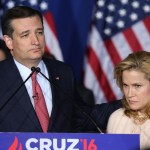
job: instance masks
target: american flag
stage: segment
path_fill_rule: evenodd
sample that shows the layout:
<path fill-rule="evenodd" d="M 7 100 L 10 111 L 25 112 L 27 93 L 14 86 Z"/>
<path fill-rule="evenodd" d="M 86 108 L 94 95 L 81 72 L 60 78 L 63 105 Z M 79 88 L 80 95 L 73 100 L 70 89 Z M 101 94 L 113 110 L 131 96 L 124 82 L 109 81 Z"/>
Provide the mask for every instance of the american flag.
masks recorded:
<path fill-rule="evenodd" d="M 150 51 L 150 0 L 97 0 L 94 10 L 92 23 L 91 30 L 89 34 L 89 38 L 87 54 L 85 60 L 85 64 L 84 73 L 85 71 L 84 82 L 85 86 L 90 89 L 94 92 L 95 99 L 95 103 L 100 103 L 120 99 L 122 96 L 121 92 L 117 86 L 113 77 L 113 70 L 115 65 L 123 59 L 130 53 L 137 51 L 145 50 L 146 51 Z"/>
<path fill-rule="evenodd" d="M 130 52 L 141 50 L 150 51 L 150 0 L 88 0 L 84 1 L 78 0 L 54 0 L 0 0 L 0 17 L 8 9 L 16 5 L 25 5 L 30 6 L 41 11 L 43 15 L 44 19 L 44 25 L 46 37 L 46 51 L 53 54 L 58 60 L 64 61 L 72 66 L 73 66 L 74 72 L 78 80 L 81 70 L 84 70 L 84 76 L 83 78 L 85 86 L 93 91 L 95 98 L 95 103 L 100 103 L 120 99 L 122 95 L 114 80 L 113 75 L 113 70 L 115 65 L 121 60 L 127 56 Z M 86 43 L 87 35 L 90 22 L 92 22 L 91 29 L 89 33 L 88 40 L 88 44 Z M 52 11 L 57 12 L 55 19 L 55 23 L 53 18 L 55 14 L 52 14 Z M 93 4 L 94 5 L 93 16 L 91 20 L 91 15 Z M 84 67 L 82 67 L 83 60 L 84 54 L 85 56 Z M 88 48 L 87 53 L 85 52 L 86 44 L 88 45 Z M 58 41 L 57 34 L 59 37 L 59 43 Z M 57 33 L 56 30 L 56 24 L 57 26 Z M 96 4 L 93 2 L 96 1 Z"/>
<path fill-rule="evenodd" d="M 57 59 L 63 61 L 62 50 L 61 52 L 60 46 L 57 37 L 57 35 L 54 20 L 51 12 L 50 11 L 49 6 L 50 8 L 50 0 L 1 0 L 0 3 L 0 21 L 2 16 L 8 9 L 9 9 L 15 6 L 19 5 L 23 5 L 31 7 L 38 10 L 43 14 L 44 24 L 45 35 L 46 43 L 46 53 L 51 54 L 53 54 L 56 58 Z M 2 38 L 2 34 L 1 32 L 1 36 Z"/>

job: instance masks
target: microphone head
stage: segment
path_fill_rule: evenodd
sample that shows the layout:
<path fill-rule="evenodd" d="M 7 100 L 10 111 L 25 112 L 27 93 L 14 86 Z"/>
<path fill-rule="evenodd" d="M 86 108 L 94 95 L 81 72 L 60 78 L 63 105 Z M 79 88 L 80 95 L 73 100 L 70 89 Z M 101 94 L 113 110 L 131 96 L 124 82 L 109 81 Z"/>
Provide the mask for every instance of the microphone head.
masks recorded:
<path fill-rule="evenodd" d="M 42 71 L 41 70 L 38 66 L 36 69 L 37 74 L 38 73 Z"/>
<path fill-rule="evenodd" d="M 31 66 L 31 71 L 34 72 L 36 71 L 36 73 L 42 72 L 41 71 L 39 67 L 37 67 L 37 68 L 33 66 L 32 68 Z"/>
<path fill-rule="evenodd" d="M 36 69 L 35 67 L 31 67 L 31 71 L 33 72 L 37 70 Z"/>

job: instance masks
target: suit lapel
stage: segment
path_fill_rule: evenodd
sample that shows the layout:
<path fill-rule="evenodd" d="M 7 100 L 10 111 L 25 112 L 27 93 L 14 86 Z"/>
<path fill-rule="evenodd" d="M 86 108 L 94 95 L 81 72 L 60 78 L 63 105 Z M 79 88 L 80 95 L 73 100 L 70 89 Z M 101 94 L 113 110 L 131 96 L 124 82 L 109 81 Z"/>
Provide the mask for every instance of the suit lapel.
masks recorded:
<path fill-rule="evenodd" d="M 6 75 L 8 75 L 6 78 L 10 79 L 8 85 L 8 87 L 13 85 L 13 87 L 10 91 L 10 94 L 8 95 L 12 95 L 10 101 L 12 98 L 16 100 L 16 103 L 18 103 L 22 109 L 22 113 L 26 113 L 27 115 L 33 123 L 39 130 L 40 131 L 42 130 L 39 122 L 34 109 L 30 99 L 28 93 L 26 89 L 25 84 L 23 84 L 23 81 L 17 68 L 16 65 L 15 65 L 13 60 L 11 60 L 8 66 L 10 68 L 6 70 L 12 73 L 6 73 Z M 16 84 L 13 84 L 14 83 Z"/>
<path fill-rule="evenodd" d="M 49 127 L 48 131 L 53 130 L 51 129 L 58 130 L 56 129 L 55 128 L 57 118 L 59 118 L 59 115 L 61 110 L 60 106 L 64 105 L 61 102 L 61 98 L 64 97 L 60 95 L 64 93 L 59 92 L 61 91 L 60 87 L 60 83 L 61 79 L 60 77 L 61 75 L 57 73 L 59 71 L 56 71 L 54 66 L 50 65 L 52 64 L 48 62 L 47 64 L 47 61 L 44 61 L 47 67 L 49 75 L 49 79 L 51 87 L 52 93 L 52 112 L 51 114 Z"/>
<path fill-rule="evenodd" d="M 26 114 L 28 114 L 29 119 L 30 117 L 31 123 L 32 121 L 34 125 L 40 130 L 42 130 L 38 119 L 35 111 L 32 104 L 26 89 L 24 85 L 20 90 L 21 91 L 16 94 L 16 98 L 19 97 L 24 97 L 20 100 L 18 100 L 20 105 Z"/>

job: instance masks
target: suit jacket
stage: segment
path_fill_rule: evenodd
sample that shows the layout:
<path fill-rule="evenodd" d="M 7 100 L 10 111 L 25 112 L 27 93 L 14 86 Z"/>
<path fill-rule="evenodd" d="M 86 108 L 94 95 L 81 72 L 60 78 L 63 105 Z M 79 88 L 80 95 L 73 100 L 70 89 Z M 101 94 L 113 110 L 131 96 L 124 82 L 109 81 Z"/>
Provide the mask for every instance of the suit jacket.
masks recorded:
<path fill-rule="evenodd" d="M 25 86 L 18 70 L 16 66 L 12 57 L 11 57 L 6 60 L 0 63 L 0 132 L 42 132 L 42 129 L 30 99 Z M 49 78 L 51 82 L 52 96 L 52 112 L 50 117 L 50 121 L 49 125 L 48 132 L 69 132 L 74 131 L 73 127 L 74 121 L 73 116 L 76 117 L 79 115 L 73 115 L 75 111 L 73 103 L 74 100 L 77 95 L 75 95 L 74 86 L 74 79 L 73 74 L 70 67 L 61 62 L 44 58 L 43 60 L 46 65 L 49 74 Z"/>
<path fill-rule="evenodd" d="M 95 122 L 102 130 L 105 130 L 107 123 L 109 117 L 112 112 L 121 107 L 120 102 L 114 105 L 113 103 L 107 104 L 103 104 L 91 106 L 86 105 L 86 102 L 82 101 L 79 95 L 76 91 L 74 81 L 74 77 L 71 68 L 63 63 L 55 60 L 45 59 L 43 60 L 48 70 L 51 88 L 52 90 L 52 112 L 50 117 L 50 121 L 49 125 L 48 132 L 99 132 L 94 124 L 90 118 L 92 118 Z M 0 62 L 0 132 L 43 132 L 41 127 L 35 111 L 32 104 L 25 86 L 19 72 L 11 56 L 7 60 Z M 88 114 L 90 117 L 89 119 Z"/>
<path fill-rule="evenodd" d="M 106 103 L 98 104 L 92 106 L 90 105 L 85 105 L 79 106 L 82 108 L 82 112 L 86 113 L 86 115 L 80 113 L 78 116 L 80 118 L 76 119 L 76 126 L 75 126 L 77 131 L 84 132 L 90 132 L 105 133 L 106 131 L 108 120 L 111 114 L 116 110 L 123 107 L 122 102 L 122 100 L 117 100 L 110 102 Z"/>

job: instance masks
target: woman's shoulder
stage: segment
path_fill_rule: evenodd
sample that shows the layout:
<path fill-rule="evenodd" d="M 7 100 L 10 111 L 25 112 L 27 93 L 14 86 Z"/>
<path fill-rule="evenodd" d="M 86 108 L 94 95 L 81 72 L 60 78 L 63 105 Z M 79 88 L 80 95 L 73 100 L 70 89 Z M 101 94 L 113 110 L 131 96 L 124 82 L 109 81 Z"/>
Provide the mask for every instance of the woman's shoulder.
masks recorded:
<path fill-rule="evenodd" d="M 112 118 L 112 117 L 116 118 L 117 117 L 125 115 L 124 114 L 124 108 L 120 108 L 118 109 L 112 113 L 110 117 Z"/>
<path fill-rule="evenodd" d="M 112 113 L 108 121 L 107 128 L 107 133 L 116 133 L 116 129 L 118 128 L 118 125 L 120 121 L 124 115 L 124 110 L 125 109 L 122 108 L 118 109 Z"/>

